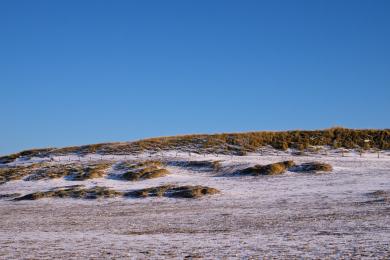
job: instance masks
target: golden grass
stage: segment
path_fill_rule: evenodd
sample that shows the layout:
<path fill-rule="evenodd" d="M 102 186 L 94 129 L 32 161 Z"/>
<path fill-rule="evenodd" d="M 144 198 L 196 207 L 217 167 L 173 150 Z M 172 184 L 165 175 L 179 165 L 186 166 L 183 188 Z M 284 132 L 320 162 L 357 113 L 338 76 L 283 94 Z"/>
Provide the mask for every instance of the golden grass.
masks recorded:
<path fill-rule="evenodd" d="M 82 168 L 82 169 L 77 171 L 77 172 L 72 173 L 73 180 L 81 181 L 89 179 L 100 178 L 104 176 L 107 170 L 111 167 L 112 163 L 98 163 L 96 164 L 92 164 Z"/>
<path fill-rule="evenodd" d="M 221 192 L 217 189 L 204 186 L 189 186 L 191 185 L 184 186 L 164 185 L 161 186 L 143 189 L 132 191 L 125 194 L 125 196 L 142 198 L 149 197 L 161 197 L 186 198 L 199 198 L 206 195 L 211 195 L 216 194 Z"/>
<path fill-rule="evenodd" d="M 30 177 L 29 175 L 25 180 L 32 181 L 47 179 L 53 179 L 57 178 L 68 177 L 72 180 L 80 181 L 90 179 L 103 177 L 108 168 L 111 167 L 112 163 L 102 162 L 100 163 L 93 163 L 86 165 L 80 164 L 82 163 L 63 164 L 49 165 L 45 165 L 30 172 Z"/>
<path fill-rule="evenodd" d="M 44 198 L 63 198 L 86 199 L 110 198 L 123 195 L 123 193 L 103 187 L 96 186 L 92 188 L 86 189 L 79 186 L 72 187 L 66 187 L 48 191 L 32 193 L 13 199 L 17 201 L 26 200 L 36 200 Z"/>
<path fill-rule="evenodd" d="M 27 176 L 36 170 L 37 168 L 42 167 L 43 164 L 39 163 L 35 163 L 37 164 L 33 164 L 26 166 L 16 166 L 10 167 L 0 168 L 0 185 L 5 183 L 9 181 L 19 180 Z"/>
<path fill-rule="evenodd" d="M 329 164 L 321 162 L 307 162 L 309 163 L 304 163 L 302 164 L 297 166 L 294 170 L 294 171 L 301 172 L 331 172 L 333 169 L 333 167 Z"/>
<path fill-rule="evenodd" d="M 31 200 L 36 200 L 46 198 L 62 198 L 85 199 L 111 198 L 120 196 L 141 198 L 150 197 L 162 197 L 185 198 L 199 198 L 203 196 L 216 194 L 220 192 L 219 190 L 204 186 L 182 186 L 166 185 L 127 192 L 120 192 L 104 187 L 96 186 L 92 188 L 86 188 L 82 185 L 75 185 L 71 186 L 61 187 L 46 191 L 36 192 L 12 199 L 16 201 Z"/>
<path fill-rule="evenodd" d="M 254 165 L 256 166 L 246 168 L 238 172 L 240 173 L 237 174 L 242 175 L 258 176 L 261 175 L 278 175 L 282 174 L 288 169 L 294 166 L 296 164 L 292 161 L 282 161 L 284 162 L 279 162 L 266 165 Z"/>
<path fill-rule="evenodd" d="M 0 157 L 0 163 L 9 163 L 22 156 L 26 157 L 50 155 L 77 154 L 82 155 L 90 153 L 111 154 L 133 154 L 148 151 L 177 150 L 186 151 L 195 151 L 199 153 L 214 153 L 244 155 L 248 152 L 255 151 L 260 148 L 269 145 L 277 149 L 284 150 L 288 148 L 294 148 L 302 151 L 312 146 L 330 146 L 334 148 L 344 148 L 353 149 L 357 148 L 366 149 L 372 148 L 379 149 L 390 149 L 390 129 L 377 130 L 375 129 L 351 129 L 336 127 L 330 129 L 307 131 L 300 130 L 273 132 L 228 133 L 207 135 L 190 135 L 167 137 L 152 138 L 126 143 L 108 143 L 88 145 L 77 147 L 68 147 L 57 149 L 52 148 L 29 150 L 11 155 Z"/>
<path fill-rule="evenodd" d="M 123 170 L 127 170 L 126 171 L 122 176 L 123 179 L 131 181 L 135 181 L 156 178 L 166 176 L 170 172 L 164 168 L 163 169 L 164 164 L 159 161 L 151 160 L 149 161 L 145 161 L 136 163 L 128 162 L 124 162 L 118 165 L 117 169 Z"/>
<path fill-rule="evenodd" d="M 220 161 L 212 161 L 204 160 L 202 161 L 187 161 L 182 164 L 183 166 L 193 168 L 203 168 L 210 169 L 214 171 L 219 171 L 221 167 L 221 165 Z"/>
<path fill-rule="evenodd" d="M 27 181 L 34 181 L 48 179 L 53 179 L 60 178 L 74 174 L 76 172 L 81 172 L 81 166 L 77 164 L 69 164 L 63 165 L 59 164 L 57 165 L 44 165 L 44 166 L 34 170 L 29 174 L 31 175 L 26 178 Z"/>

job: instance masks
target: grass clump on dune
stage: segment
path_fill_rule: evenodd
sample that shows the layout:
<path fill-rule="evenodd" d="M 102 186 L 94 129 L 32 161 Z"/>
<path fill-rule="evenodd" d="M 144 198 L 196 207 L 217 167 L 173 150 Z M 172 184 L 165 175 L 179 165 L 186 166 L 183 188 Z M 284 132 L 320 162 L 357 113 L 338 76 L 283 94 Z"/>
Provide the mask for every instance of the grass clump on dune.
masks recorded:
<path fill-rule="evenodd" d="M 220 191 L 214 188 L 203 186 L 182 186 L 171 189 L 169 196 L 171 197 L 180 198 L 198 198 L 207 195 L 211 195 L 219 193 Z"/>
<path fill-rule="evenodd" d="M 16 159 L 20 157 L 20 154 L 13 154 L 9 155 L 0 157 L 0 164 L 5 164 L 10 163 L 16 160 Z"/>
<path fill-rule="evenodd" d="M 99 178 L 103 177 L 107 170 L 107 169 L 111 167 L 112 163 L 97 163 L 99 164 L 95 164 L 89 165 L 85 167 L 80 171 L 78 171 L 72 174 L 73 180 L 81 181 L 89 179 Z"/>
<path fill-rule="evenodd" d="M 78 172 L 81 172 L 81 168 L 80 165 L 76 164 L 69 164 L 63 165 L 60 164 L 56 165 L 47 165 L 37 169 L 32 172 L 30 176 L 29 176 L 24 180 L 29 181 L 36 181 L 40 180 L 53 179 L 60 178 L 71 175 Z"/>
<path fill-rule="evenodd" d="M 43 148 L 41 149 L 35 149 L 27 150 L 17 153 L 0 157 L 0 164 L 5 164 L 13 162 L 17 159 L 22 157 L 28 159 L 34 157 L 42 157 L 47 156 L 50 152 L 54 150 L 53 148 Z"/>
<path fill-rule="evenodd" d="M 267 175 L 279 175 L 283 173 L 288 169 L 294 166 L 296 164 L 292 161 L 282 161 L 284 162 L 279 162 L 266 165 L 254 165 L 256 166 L 246 168 L 240 171 L 239 170 L 239 175 L 248 175 L 252 176 Z"/>
<path fill-rule="evenodd" d="M 169 172 L 165 169 L 148 168 L 144 168 L 144 169 L 133 171 L 129 171 L 123 174 L 122 177 L 122 178 L 127 180 L 132 181 L 142 180 L 155 178 L 162 177 L 166 176 Z"/>
<path fill-rule="evenodd" d="M 71 186 L 55 188 L 51 190 L 31 193 L 20 197 L 14 198 L 15 201 L 32 200 L 36 200 L 46 198 L 62 198 L 85 199 L 111 198 L 120 196 L 141 198 L 150 197 L 162 197 L 185 198 L 199 198 L 206 195 L 218 194 L 220 191 L 213 188 L 202 186 L 182 186 L 166 185 L 127 192 L 122 192 L 109 189 L 109 188 L 97 186 L 92 188 L 86 188 L 82 185 L 74 185 Z"/>
<path fill-rule="evenodd" d="M 307 162 L 309 163 L 304 163 L 293 168 L 293 171 L 298 172 L 331 172 L 333 169 L 333 167 L 329 164 L 321 162 Z"/>
<path fill-rule="evenodd" d="M 0 168 L 0 184 L 3 184 L 9 181 L 17 180 L 22 179 L 25 175 L 29 174 L 21 170 L 19 166 L 18 168 L 15 167 L 11 168 Z"/>
<path fill-rule="evenodd" d="M 36 200 L 44 198 L 63 198 L 86 199 L 110 198 L 122 195 L 123 193 L 103 187 L 96 186 L 96 187 L 86 189 L 81 186 L 76 186 L 72 187 L 56 188 L 58 189 L 48 191 L 32 193 L 13 199 L 17 201 L 26 200 Z"/>
<path fill-rule="evenodd" d="M 201 161 L 187 161 L 181 164 L 182 165 L 186 167 L 193 168 L 211 169 L 211 170 L 215 171 L 219 171 L 221 167 L 221 165 L 220 161 L 212 161 L 205 160 Z"/>
<path fill-rule="evenodd" d="M 279 162 L 266 165 L 256 165 L 252 167 L 249 167 L 239 171 L 239 175 L 248 175 L 252 176 L 267 175 L 278 175 L 282 174 L 288 170 L 290 171 L 297 172 L 329 172 L 333 170 L 333 168 L 330 164 L 319 162 L 313 162 L 305 163 L 298 165 L 295 164 L 294 161 L 282 161 L 284 162 Z"/>
<path fill-rule="evenodd" d="M 143 168 L 148 167 L 163 167 L 164 165 L 161 161 L 153 160 L 149 160 L 145 161 L 139 162 L 130 161 L 126 161 L 122 162 L 117 165 L 116 164 L 116 169 L 121 170 L 127 170 Z"/>
<path fill-rule="evenodd" d="M 206 195 L 211 195 L 216 194 L 221 192 L 217 189 L 204 186 L 182 186 L 166 185 L 161 186 L 143 189 L 132 191 L 125 194 L 125 196 L 142 198 L 149 197 L 163 197 L 184 198 L 199 198 Z"/>
<path fill-rule="evenodd" d="M 164 164 L 162 162 L 158 161 L 143 161 L 145 162 L 134 163 L 128 162 L 124 162 L 118 165 L 117 168 L 118 169 L 122 170 L 126 170 L 126 172 L 122 174 L 121 178 L 127 180 L 131 181 L 135 181 L 156 178 L 165 176 L 170 173 L 164 167 L 163 169 Z"/>
<path fill-rule="evenodd" d="M 65 177 L 69 177 L 71 181 L 72 180 L 82 181 L 84 180 L 103 177 L 108 168 L 113 164 L 111 163 L 97 163 L 85 165 L 75 163 L 71 164 L 66 164 L 48 165 L 40 168 L 33 171 L 31 175 L 26 178 L 26 180 L 32 181 L 48 179 L 53 179 Z"/>
<path fill-rule="evenodd" d="M 37 164 L 33 164 L 26 166 L 18 166 L 10 167 L 0 168 L 0 185 L 5 183 L 9 181 L 19 180 L 27 176 L 33 172 L 43 164 L 38 163 Z"/>

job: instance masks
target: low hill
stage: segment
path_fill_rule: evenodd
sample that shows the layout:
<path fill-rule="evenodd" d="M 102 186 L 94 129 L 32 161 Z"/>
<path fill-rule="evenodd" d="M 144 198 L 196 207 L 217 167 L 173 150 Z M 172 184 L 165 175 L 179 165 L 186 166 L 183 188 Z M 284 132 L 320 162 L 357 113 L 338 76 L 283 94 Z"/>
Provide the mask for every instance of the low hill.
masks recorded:
<path fill-rule="evenodd" d="M 132 142 L 110 143 L 106 143 L 78 146 L 59 148 L 49 148 L 28 150 L 6 156 L 0 157 L 0 163 L 9 163 L 20 157 L 42 157 L 69 154 L 77 154 L 81 155 L 90 153 L 105 154 L 135 154 L 145 152 L 154 152 L 172 150 L 197 153 L 213 153 L 243 155 L 248 152 L 252 152 L 264 146 L 271 146 L 276 149 L 285 150 L 289 148 L 293 148 L 299 150 L 304 150 L 312 146 L 329 146 L 335 148 L 358 149 L 378 149 L 385 150 L 390 149 L 390 129 L 349 129 L 340 127 L 321 130 L 314 130 L 270 131 L 239 133 L 205 134 L 186 135 L 180 136 L 151 138 Z"/>

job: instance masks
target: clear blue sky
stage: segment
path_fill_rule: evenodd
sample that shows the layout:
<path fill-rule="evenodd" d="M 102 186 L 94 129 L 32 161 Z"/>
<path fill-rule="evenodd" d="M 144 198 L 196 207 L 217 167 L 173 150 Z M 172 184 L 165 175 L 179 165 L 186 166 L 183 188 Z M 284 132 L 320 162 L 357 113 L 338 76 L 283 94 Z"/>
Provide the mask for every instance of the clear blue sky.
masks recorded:
<path fill-rule="evenodd" d="M 211 0 L 181 1 L 106 1 L 90 0 L 36 1 L 2 0 L 0 4 L 0 82 L 1 98 L 0 155 L 30 148 L 73 145 L 113 141 L 124 141 L 147 137 L 193 133 L 232 132 L 254 130 L 316 129 L 339 125 L 355 128 L 390 128 L 390 0 L 349 1 L 333 0 L 281 1 Z"/>

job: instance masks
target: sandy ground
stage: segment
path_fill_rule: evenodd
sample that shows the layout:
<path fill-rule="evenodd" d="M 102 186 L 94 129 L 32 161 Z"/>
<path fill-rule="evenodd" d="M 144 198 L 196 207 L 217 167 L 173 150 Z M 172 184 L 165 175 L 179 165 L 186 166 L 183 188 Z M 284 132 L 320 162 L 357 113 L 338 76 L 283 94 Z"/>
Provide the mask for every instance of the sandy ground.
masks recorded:
<path fill-rule="evenodd" d="M 342 157 L 338 154 L 299 156 L 268 154 L 254 154 L 247 156 L 214 156 L 192 155 L 191 159 L 222 159 L 223 172 L 232 172 L 236 169 L 257 163 L 264 164 L 289 159 L 298 162 L 321 161 L 333 164 L 334 172 L 326 174 L 305 174 L 288 172 L 282 176 L 240 177 L 223 177 L 216 173 L 170 166 L 171 176 L 138 182 L 128 182 L 104 178 L 82 182 L 61 180 L 43 181 L 14 181 L 0 186 L 0 194 L 18 192 L 23 194 L 52 187 L 82 183 L 88 186 L 100 185 L 122 190 L 128 190 L 168 183 L 205 185 L 221 190 L 222 194 L 196 199 L 150 198 L 146 199 L 126 199 L 120 198 L 91 201 L 67 199 L 45 199 L 34 201 L 19 201 L 0 200 L 0 259 L 176 259 L 191 258 L 212 259 L 311 258 L 322 259 L 345 258 L 390 259 L 390 200 L 367 195 L 376 190 L 390 191 L 390 156 L 384 153 L 379 160 L 375 154 L 366 154 L 362 157 L 352 153 Z M 176 153 L 165 154 L 164 160 L 172 160 Z M 60 163 L 66 163 L 70 158 L 57 158 Z M 187 155 L 179 155 L 176 159 L 185 160 Z M 115 161 L 123 157 L 113 157 Z"/>

